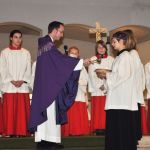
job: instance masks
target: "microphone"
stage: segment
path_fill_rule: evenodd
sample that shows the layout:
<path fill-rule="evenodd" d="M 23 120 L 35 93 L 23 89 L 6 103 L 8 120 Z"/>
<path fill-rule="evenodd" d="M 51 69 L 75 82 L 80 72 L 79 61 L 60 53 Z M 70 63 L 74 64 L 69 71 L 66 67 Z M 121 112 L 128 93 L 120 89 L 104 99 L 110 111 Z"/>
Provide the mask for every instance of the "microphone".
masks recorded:
<path fill-rule="evenodd" d="M 64 45 L 64 50 L 66 55 L 68 55 L 68 49 L 67 51 L 68 47 L 67 45 Z"/>

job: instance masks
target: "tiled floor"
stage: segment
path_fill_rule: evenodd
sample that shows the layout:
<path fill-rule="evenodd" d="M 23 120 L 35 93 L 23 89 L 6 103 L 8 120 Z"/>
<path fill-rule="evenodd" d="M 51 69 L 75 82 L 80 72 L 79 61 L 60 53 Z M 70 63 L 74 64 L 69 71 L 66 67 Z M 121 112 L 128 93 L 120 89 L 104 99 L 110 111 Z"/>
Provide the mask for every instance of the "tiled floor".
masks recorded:
<path fill-rule="evenodd" d="M 140 142 L 139 140 L 139 143 L 138 150 L 150 150 L 150 136 L 143 136 L 141 140 Z"/>

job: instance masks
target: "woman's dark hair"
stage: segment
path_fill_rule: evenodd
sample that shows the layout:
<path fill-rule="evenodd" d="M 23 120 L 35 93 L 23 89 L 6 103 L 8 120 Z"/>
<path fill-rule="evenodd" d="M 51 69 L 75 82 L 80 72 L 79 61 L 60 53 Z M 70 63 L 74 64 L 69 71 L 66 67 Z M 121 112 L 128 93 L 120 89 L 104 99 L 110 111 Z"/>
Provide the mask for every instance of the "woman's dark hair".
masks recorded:
<path fill-rule="evenodd" d="M 64 26 L 64 24 L 60 22 L 56 21 L 52 21 L 54 22 L 49 23 L 48 28 L 48 33 L 51 33 L 54 29 L 58 29 L 60 26 L 60 25 Z"/>
<path fill-rule="evenodd" d="M 114 33 L 112 37 L 113 38 L 114 38 L 118 41 L 122 40 L 121 39 L 125 41 L 127 41 L 128 37 L 128 35 L 122 31 L 117 31 L 119 32 Z"/>
<path fill-rule="evenodd" d="M 103 40 L 98 40 L 100 41 L 97 41 L 95 46 L 95 50 L 96 56 L 98 54 L 97 50 L 99 45 L 100 45 L 105 48 L 106 52 L 104 53 L 107 54 L 107 49 L 108 51 L 106 44 Z"/>
<path fill-rule="evenodd" d="M 129 42 L 129 36 L 126 32 L 120 31 L 117 32 L 113 34 L 112 39 L 114 38 L 119 42 L 121 40 L 123 40 L 123 42 L 125 46 L 125 47 L 129 52 L 131 49 L 131 42 Z"/>
<path fill-rule="evenodd" d="M 9 38 L 12 38 L 13 38 L 14 34 L 18 33 L 21 34 L 21 38 L 22 36 L 22 32 L 19 30 L 12 30 L 10 33 Z M 10 46 L 12 44 L 12 40 L 10 39 Z"/>

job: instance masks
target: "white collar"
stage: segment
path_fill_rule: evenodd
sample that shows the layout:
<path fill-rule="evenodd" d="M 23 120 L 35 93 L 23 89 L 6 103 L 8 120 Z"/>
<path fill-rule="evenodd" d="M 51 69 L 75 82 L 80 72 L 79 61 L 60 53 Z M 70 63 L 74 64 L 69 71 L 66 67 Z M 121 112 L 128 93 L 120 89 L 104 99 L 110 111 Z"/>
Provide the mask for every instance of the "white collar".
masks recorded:
<path fill-rule="evenodd" d="M 49 35 L 52 41 L 53 43 L 54 41 L 54 39 Z"/>

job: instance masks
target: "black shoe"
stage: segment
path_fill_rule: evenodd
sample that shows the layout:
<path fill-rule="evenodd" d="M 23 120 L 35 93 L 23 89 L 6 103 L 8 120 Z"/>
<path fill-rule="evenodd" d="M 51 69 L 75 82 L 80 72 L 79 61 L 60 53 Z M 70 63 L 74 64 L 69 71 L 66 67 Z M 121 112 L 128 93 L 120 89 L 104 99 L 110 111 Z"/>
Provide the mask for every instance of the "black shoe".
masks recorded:
<path fill-rule="evenodd" d="M 65 147 L 61 144 L 53 143 L 52 142 L 49 150 L 56 150 L 63 149 Z"/>
<path fill-rule="evenodd" d="M 57 150 L 62 149 L 65 147 L 61 144 L 59 144 L 51 142 L 43 141 L 42 139 L 42 141 L 37 143 L 37 145 L 36 150 Z"/>
<path fill-rule="evenodd" d="M 56 146 L 55 145 L 51 145 L 48 150 L 58 150 Z"/>
<path fill-rule="evenodd" d="M 49 148 L 45 147 L 46 146 L 41 143 L 42 142 L 38 142 L 36 146 L 36 150 L 47 150 Z"/>
<path fill-rule="evenodd" d="M 37 143 L 36 150 L 48 150 L 50 146 L 50 142 L 47 142 L 42 140 L 42 141 Z"/>

